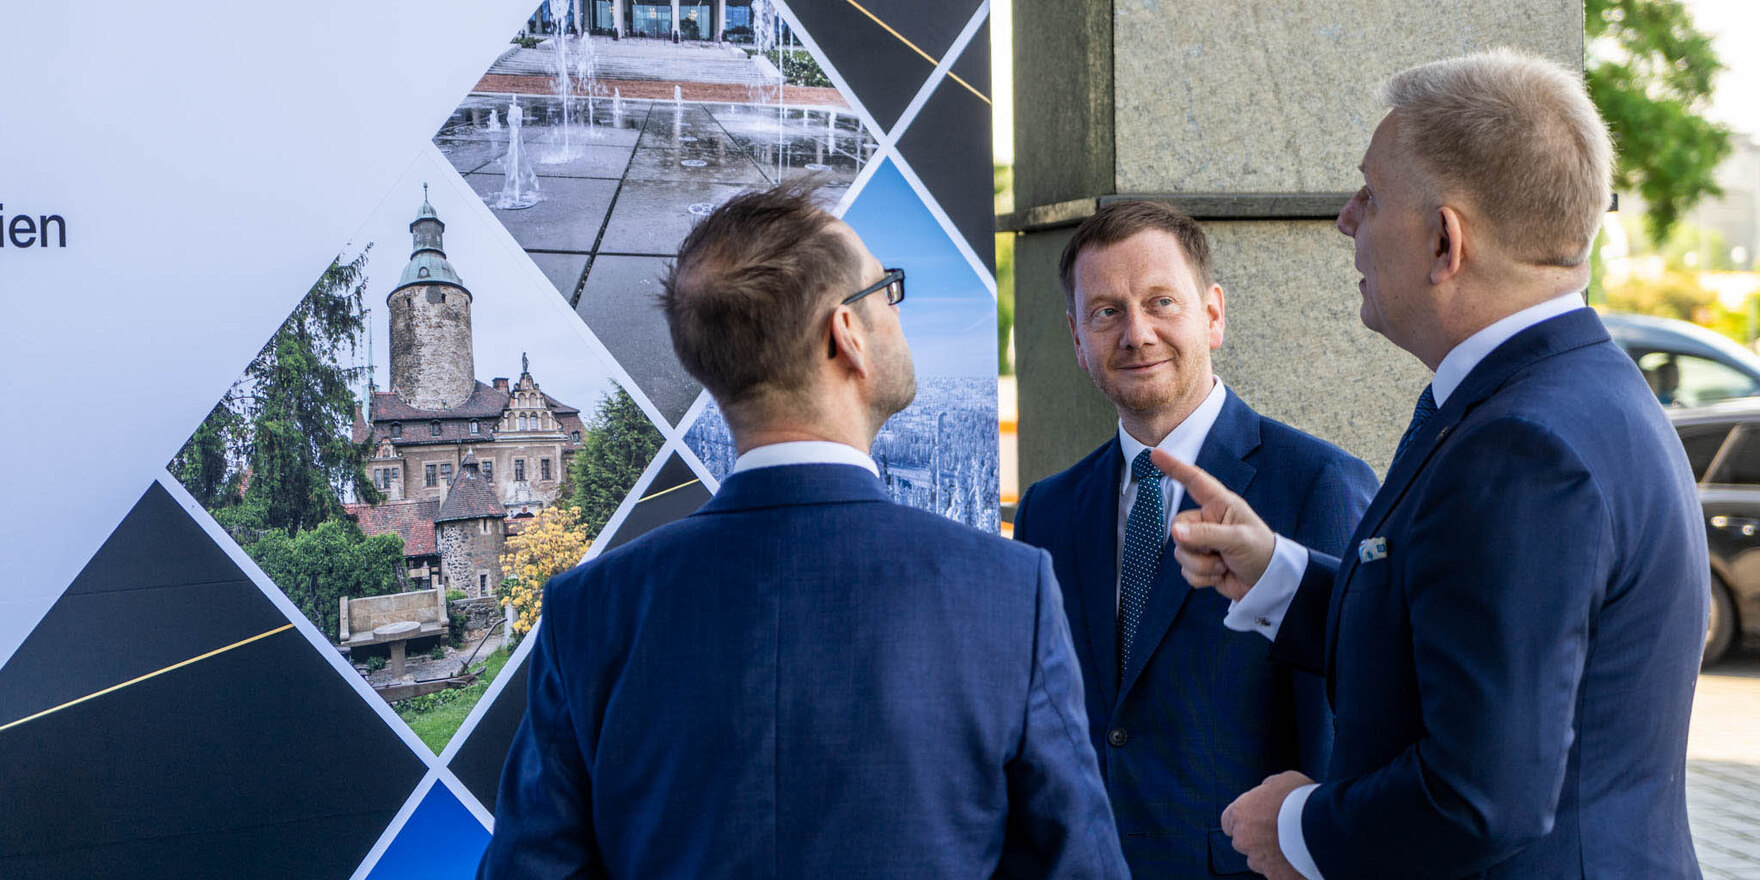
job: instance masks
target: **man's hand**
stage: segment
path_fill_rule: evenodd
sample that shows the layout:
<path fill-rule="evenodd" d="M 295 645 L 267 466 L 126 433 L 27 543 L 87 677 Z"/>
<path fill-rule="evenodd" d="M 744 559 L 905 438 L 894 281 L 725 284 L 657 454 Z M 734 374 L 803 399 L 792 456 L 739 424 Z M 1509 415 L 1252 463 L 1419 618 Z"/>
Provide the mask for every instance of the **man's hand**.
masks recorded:
<path fill-rule="evenodd" d="M 1278 818 L 1283 802 L 1291 791 L 1314 781 L 1297 771 L 1286 771 L 1267 778 L 1261 785 L 1241 795 L 1224 810 L 1221 819 L 1222 830 L 1229 835 L 1235 849 L 1248 856 L 1249 868 L 1271 880 L 1306 880 L 1290 864 L 1283 854 L 1278 837 Z"/>
<path fill-rule="evenodd" d="M 1276 537 L 1246 502 L 1200 468 L 1179 461 L 1158 448 L 1151 455 L 1158 469 L 1182 485 L 1199 509 L 1181 512 L 1172 521 L 1171 532 L 1176 545 L 1175 557 L 1187 582 L 1194 587 L 1213 587 L 1232 600 L 1239 601 L 1262 576 L 1273 558 Z"/>

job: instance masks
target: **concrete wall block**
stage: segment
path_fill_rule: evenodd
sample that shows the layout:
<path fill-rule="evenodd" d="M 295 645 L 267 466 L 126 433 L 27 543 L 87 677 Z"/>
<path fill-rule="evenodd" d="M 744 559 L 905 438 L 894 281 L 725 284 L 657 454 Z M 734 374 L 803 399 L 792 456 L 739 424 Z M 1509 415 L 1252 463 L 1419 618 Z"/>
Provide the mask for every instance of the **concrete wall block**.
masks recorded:
<path fill-rule="evenodd" d="M 1350 242 L 1327 223 L 1277 221 L 1208 223 L 1217 281 L 1224 287 L 1227 322 L 1224 345 L 1214 355 L 1214 368 L 1223 381 L 1257 411 L 1342 446 L 1383 474 L 1430 373 L 1421 362 L 1362 325 L 1359 316 L 1360 298 Z"/>
<path fill-rule="evenodd" d="M 1349 192 L 1361 185 L 1356 164 L 1383 112 L 1376 89 L 1389 75 L 1415 64 L 1499 46 L 1529 51 L 1578 68 L 1583 61 L 1583 9 L 1580 0 L 1513 0 L 1492 4 L 1462 0 L 1443 0 L 1420 7 L 1390 0 L 1244 0 L 1240 2 L 1173 2 L 1165 0 L 1117 0 L 1113 7 L 1116 192 Z M 1017 56 L 1017 66 L 1032 67 L 1040 59 Z"/>

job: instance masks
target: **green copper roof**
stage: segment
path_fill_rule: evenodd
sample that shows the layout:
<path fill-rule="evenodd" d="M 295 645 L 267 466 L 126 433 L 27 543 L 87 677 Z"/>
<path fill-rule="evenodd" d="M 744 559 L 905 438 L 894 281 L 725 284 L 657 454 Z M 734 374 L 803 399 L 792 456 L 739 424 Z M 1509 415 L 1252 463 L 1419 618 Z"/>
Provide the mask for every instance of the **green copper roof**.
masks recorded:
<path fill-rule="evenodd" d="M 425 284 L 446 284 L 467 291 L 458 275 L 449 264 L 443 250 L 442 238 L 444 226 L 427 197 L 427 185 L 424 183 L 424 200 L 415 219 L 410 225 L 413 242 L 412 254 L 393 293 L 407 286 Z"/>
<path fill-rule="evenodd" d="M 461 280 L 444 256 L 433 251 L 422 251 L 413 255 L 402 274 L 397 289 L 412 285 L 423 284 L 446 284 L 465 289 Z"/>

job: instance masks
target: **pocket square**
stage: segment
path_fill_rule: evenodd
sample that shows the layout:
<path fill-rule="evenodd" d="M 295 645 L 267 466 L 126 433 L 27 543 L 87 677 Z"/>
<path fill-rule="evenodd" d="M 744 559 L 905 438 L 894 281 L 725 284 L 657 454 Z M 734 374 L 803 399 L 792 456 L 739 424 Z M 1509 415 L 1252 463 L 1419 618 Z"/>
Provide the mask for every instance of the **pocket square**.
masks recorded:
<path fill-rule="evenodd" d="M 1359 563 L 1366 563 L 1387 558 L 1387 542 L 1385 537 L 1374 537 L 1365 540 L 1359 544 Z"/>

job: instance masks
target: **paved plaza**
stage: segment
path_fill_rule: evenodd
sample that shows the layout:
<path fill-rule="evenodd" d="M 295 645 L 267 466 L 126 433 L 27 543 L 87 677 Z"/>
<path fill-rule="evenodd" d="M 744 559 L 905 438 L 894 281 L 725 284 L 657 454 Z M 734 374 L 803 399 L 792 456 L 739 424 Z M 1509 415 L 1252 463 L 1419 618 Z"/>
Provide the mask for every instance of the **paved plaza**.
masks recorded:
<path fill-rule="evenodd" d="M 1707 880 L 1750 880 L 1760 876 L 1760 652 L 1739 653 L 1708 669 L 1699 679 L 1689 742 L 1687 776 L 1689 816 L 1703 873 Z"/>
<path fill-rule="evenodd" d="M 560 100 L 553 96 L 470 95 L 434 139 L 437 146 L 653 402 L 666 419 L 676 422 L 685 415 L 702 390 L 675 359 L 662 316 L 653 306 L 663 267 L 696 220 L 736 193 L 810 176 L 826 187 L 821 196 L 833 203 L 847 190 L 878 146 L 854 115 L 837 107 L 606 98 L 602 97 L 572 101 L 567 125 Z M 509 145 L 508 106 L 517 100 L 524 122 L 521 141 L 541 199 L 528 207 L 498 208 Z M 741 101 L 752 100 L 740 86 Z"/>

